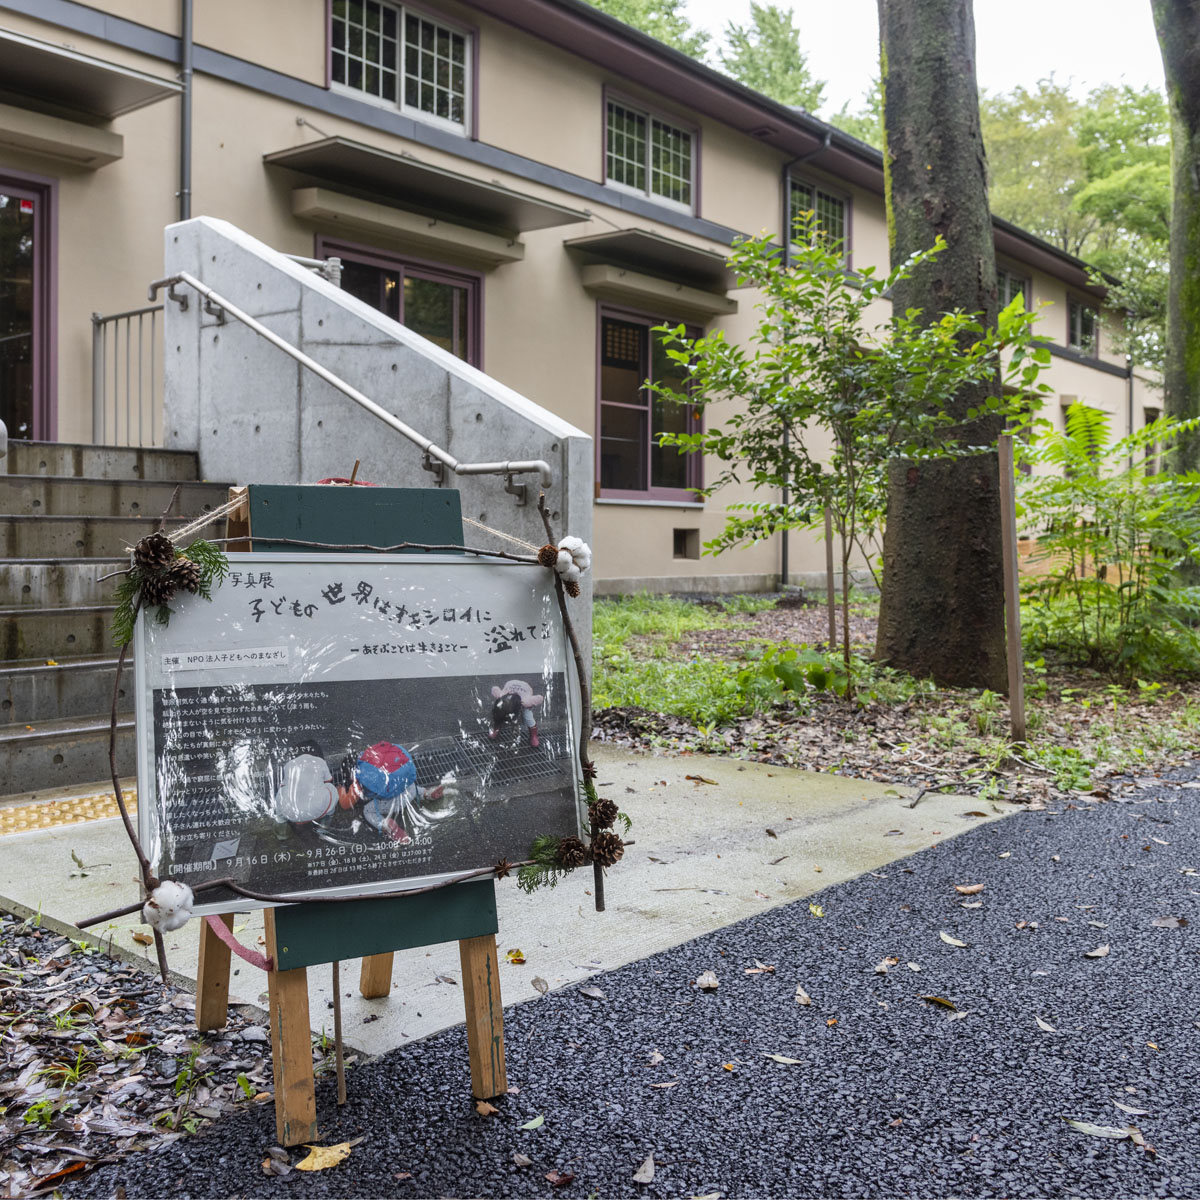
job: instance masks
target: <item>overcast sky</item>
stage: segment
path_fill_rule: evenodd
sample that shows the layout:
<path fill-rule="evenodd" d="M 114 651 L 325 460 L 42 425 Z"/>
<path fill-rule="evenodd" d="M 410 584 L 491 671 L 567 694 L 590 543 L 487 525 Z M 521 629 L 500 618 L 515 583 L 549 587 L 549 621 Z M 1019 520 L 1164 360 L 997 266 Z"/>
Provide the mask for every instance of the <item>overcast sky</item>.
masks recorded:
<path fill-rule="evenodd" d="M 990 91 L 1005 91 L 1019 84 L 1030 85 L 1053 72 L 1059 80 L 1071 80 L 1080 91 L 1104 83 L 1163 86 L 1163 73 L 1148 0 L 975 0 L 979 84 Z M 875 0 L 775 0 L 792 7 L 813 74 L 827 81 L 822 115 L 830 116 L 848 100 L 855 109 L 878 67 L 877 7 Z M 748 21 L 749 0 L 686 0 L 690 20 L 718 35 L 729 21 Z"/>

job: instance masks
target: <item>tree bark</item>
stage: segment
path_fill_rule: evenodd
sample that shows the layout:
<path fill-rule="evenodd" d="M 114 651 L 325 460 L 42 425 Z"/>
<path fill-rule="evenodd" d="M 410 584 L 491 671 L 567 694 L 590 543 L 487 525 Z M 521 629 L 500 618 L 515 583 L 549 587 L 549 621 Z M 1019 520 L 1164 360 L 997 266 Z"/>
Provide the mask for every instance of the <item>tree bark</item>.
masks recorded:
<path fill-rule="evenodd" d="M 1152 9 L 1164 66 L 1171 121 L 1172 206 L 1170 232 L 1170 267 L 1168 291 L 1164 407 L 1166 414 L 1182 420 L 1200 415 L 1200 5 L 1194 0 L 1152 0 Z M 1181 472 L 1200 468 L 1200 435 L 1194 434 L 1178 439 L 1169 458 L 1173 469 Z"/>
<path fill-rule="evenodd" d="M 930 324 L 951 310 L 981 313 L 986 325 L 995 323 L 997 304 L 993 234 L 987 196 L 987 170 L 978 109 L 972 0 L 878 0 L 884 109 L 886 202 L 892 265 L 896 265 L 942 236 L 948 244 L 934 264 L 925 264 L 893 291 L 894 311 L 919 309 Z M 889 471 L 889 499 L 883 550 L 883 590 L 876 656 L 919 677 L 932 677 L 938 684 L 1007 690 L 998 461 L 993 452 L 930 462 L 894 461 Z M 963 390 L 949 409 L 964 445 L 994 445 L 1002 426 L 998 417 L 967 422 L 966 412 L 995 391 L 998 381 Z"/>

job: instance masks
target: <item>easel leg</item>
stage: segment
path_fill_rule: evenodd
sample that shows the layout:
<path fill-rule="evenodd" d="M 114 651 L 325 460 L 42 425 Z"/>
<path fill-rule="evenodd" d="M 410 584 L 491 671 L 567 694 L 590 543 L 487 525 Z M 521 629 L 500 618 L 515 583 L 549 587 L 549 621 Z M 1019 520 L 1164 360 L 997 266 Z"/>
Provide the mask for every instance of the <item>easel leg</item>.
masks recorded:
<path fill-rule="evenodd" d="M 302 968 L 289 970 L 272 970 L 268 972 L 270 1035 L 273 1062 L 277 1140 L 284 1147 L 315 1141 L 319 1136 L 317 1127 L 308 998 L 307 971 Z M 265 909 L 264 914 L 267 954 L 277 963 L 278 957 L 274 913 L 272 909 Z"/>
<path fill-rule="evenodd" d="M 362 958 L 359 989 L 362 996 L 369 999 L 386 997 L 390 994 L 394 956 L 394 952 L 386 952 Z"/>
<path fill-rule="evenodd" d="M 230 949 L 213 933 L 206 920 L 201 919 L 196 994 L 196 1025 L 199 1032 L 222 1029 L 227 1023 L 231 957 Z M 232 930 L 234 914 L 222 914 L 218 919 Z"/>
<path fill-rule="evenodd" d="M 474 1098 L 484 1099 L 505 1093 L 507 1089 L 502 1003 L 500 993 L 496 944 L 494 934 L 459 940 L 472 1090 Z"/>

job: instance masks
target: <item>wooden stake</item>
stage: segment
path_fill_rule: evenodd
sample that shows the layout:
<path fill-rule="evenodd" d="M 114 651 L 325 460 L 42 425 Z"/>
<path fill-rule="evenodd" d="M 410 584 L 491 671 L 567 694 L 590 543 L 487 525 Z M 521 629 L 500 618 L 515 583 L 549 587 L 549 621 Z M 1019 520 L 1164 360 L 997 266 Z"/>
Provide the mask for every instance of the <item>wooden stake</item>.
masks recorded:
<path fill-rule="evenodd" d="M 335 960 L 332 964 L 332 978 L 336 1077 L 337 1081 L 337 1104 L 342 1107 L 346 1101 L 346 1091 L 342 1034 L 340 983 L 340 962 Z"/>
<path fill-rule="evenodd" d="M 500 993 L 496 944 L 494 935 L 489 934 L 459 941 L 472 1091 L 475 1099 L 487 1099 L 507 1092 L 507 1083 L 504 1042 L 503 1011 Z"/>
<path fill-rule="evenodd" d="M 826 555 L 826 581 L 828 621 L 829 625 L 828 648 L 832 652 L 837 646 L 836 599 L 834 577 L 834 561 L 832 515 L 827 505 L 824 512 Z"/>
<path fill-rule="evenodd" d="M 222 1029 L 227 1023 L 231 957 L 230 949 L 209 927 L 207 920 L 200 918 L 200 936 L 196 993 L 196 1027 L 199 1032 Z M 232 930 L 234 914 L 222 914 L 219 919 Z"/>
<path fill-rule="evenodd" d="M 277 1141 L 284 1147 L 313 1142 L 319 1138 L 316 1113 L 306 968 L 268 971 L 270 1037 L 273 1065 Z M 279 959 L 274 910 L 270 908 L 263 911 L 267 955 L 277 964 Z"/>
<path fill-rule="evenodd" d="M 999 436 L 999 469 L 1006 624 L 1006 635 L 1011 731 L 1013 742 L 1026 741 L 1026 722 L 1024 698 L 1022 644 L 1019 599 L 1019 582 L 1013 460 L 1013 440 L 1010 434 Z"/>
<path fill-rule="evenodd" d="M 355 482 L 360 465 L 360 460 L 356 459 L 349 481 L 352 486 Z"/>
<path fill-rule="evenodd" d="M 382 998 L 390 995 L 394 956 L 394 952 L 386 952 L 362 958 L 359 988 L 361 996 L 368 999 Z"/>

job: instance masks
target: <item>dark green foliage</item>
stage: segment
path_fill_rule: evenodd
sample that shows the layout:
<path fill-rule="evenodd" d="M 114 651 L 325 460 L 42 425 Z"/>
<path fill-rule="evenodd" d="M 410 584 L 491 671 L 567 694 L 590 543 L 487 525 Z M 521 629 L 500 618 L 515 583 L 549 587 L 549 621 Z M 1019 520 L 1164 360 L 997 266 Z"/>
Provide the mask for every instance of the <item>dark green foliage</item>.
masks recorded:
<path fill-rule="evenodd" d="M 730 21 L 725 30 L 726 47 L 718 51 L 719 67 L 735 79 L 781 103 L 815 112 L 821 105 L 825 83 L 813 77 L 802 48 L 800 31 L 795 24 L 792 9 L 768 3 L 761 4 L 751 0 L 749 24 L 744 26 Z"/>
<path fill-rule="evenodd" d="M 1046 420 L 1034 422 L 1035 438 L 1022 457 L 1044 471 L 1022 481 L 1018 511 L 1024 527 L 1038 539 L 1033 562 L 1045 572 L 1024 582 L 1026 649 L 1051 647 L 1074 662 L 1112 672 L 1120 678 L 1152 678 L 1200 672 L 1200 588 L 1182 584 L 1186 569 L 1200 564 L 1200 473 L 1147 476 L 1147 469 L 1172 441 L 1200 426 L 1200 419 L 1182 423 L 1164 417 L 1116 443 L 1110 440 L 1108 413 L 1076 403 L 1067 412 L 1065 433 Z"/>
<path fill-rule="evenodd" d="M 212 584 L 224 578 L 228 571 L 228 559 L 219 548 L 203 540 L 196 540 L 183 551 L 175 549 L 173 562 L 156 571 L 149 570 L 133 562 L 129 570 L 121 576 L 114 592 L 115 610 L 111 626 L 115 643 L 120 648 L 132 642 L 136 625 L 136 615 L 139 607 L 154 608 L 156 622 L 168 625 L 172 611 L 167 600 L 159 599 L 173 595 L 176 588 L 181 586 L 210 601 Z M 185 560 L 198 568 L 196 573 L 180 565 Z"/>

